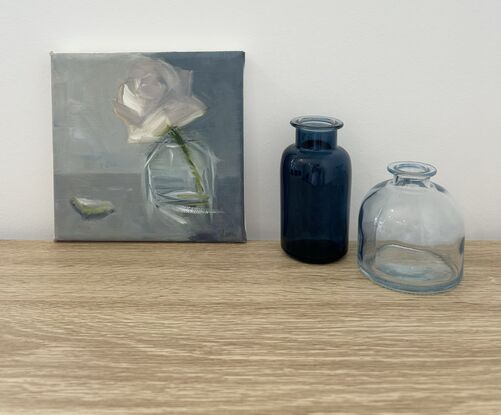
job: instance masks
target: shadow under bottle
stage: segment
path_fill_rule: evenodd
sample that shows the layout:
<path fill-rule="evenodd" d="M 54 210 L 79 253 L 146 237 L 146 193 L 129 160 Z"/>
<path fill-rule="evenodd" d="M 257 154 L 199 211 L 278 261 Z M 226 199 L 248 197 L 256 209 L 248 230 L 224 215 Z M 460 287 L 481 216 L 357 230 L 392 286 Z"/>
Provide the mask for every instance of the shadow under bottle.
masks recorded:
<path fill-rule="evenodd" d="M 344 126 L 341 121 L 326 117 L 311 116 L 292 119 L 291 125 L 296 128 L 296 142 L 284 150 L 281 165 L 281 245 L 285 252 L 299 260 L 311 263 L 327 263 L 337 260 L 346 254 L 348 247 L 348 235 L 351 177 L 351 163 L 348 153 L 337 144 L 337 130 Z"/>

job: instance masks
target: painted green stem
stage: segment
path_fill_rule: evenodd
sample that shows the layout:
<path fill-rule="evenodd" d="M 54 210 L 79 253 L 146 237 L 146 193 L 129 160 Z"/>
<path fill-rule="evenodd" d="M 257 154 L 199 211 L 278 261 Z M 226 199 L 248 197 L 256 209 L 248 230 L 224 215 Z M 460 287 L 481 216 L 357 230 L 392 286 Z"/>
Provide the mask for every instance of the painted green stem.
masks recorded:
<path fill-rule="evenodd" d="M 185 140 L 182 137 L 178 130 L 173 128 L 168 131 L 168 133 L 182 149 L 183 153 L 193 175 L 195 180 L 195 185 L 197 193 L 204 194 L 204 189 L 202 183 L 202 178 L 192 158 L 190 150 L 186 144 Z"/>

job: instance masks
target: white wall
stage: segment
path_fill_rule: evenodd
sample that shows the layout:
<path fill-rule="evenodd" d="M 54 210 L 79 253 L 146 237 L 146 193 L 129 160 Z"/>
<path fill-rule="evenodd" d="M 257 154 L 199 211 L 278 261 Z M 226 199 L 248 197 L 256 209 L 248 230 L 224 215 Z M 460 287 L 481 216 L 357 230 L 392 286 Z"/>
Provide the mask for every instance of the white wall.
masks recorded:
<path fill-rule="evenodd" d="M 287 123 L 292 116 L 315 113 L 335 116 L 346 122 L 338 140 L 351 154 L 353 166 L 352 218 L 351 237 L 355 238 L 357 212 L 364 193 L 377 182 L 387 178 L 386 164 L 392 160 L 414 159 L 435 164 L 439 170 L 436 180 L 450 190 L 464 211 L 468 238 L 501 240 L 501 2 L 496 0 L 377 0 L 296 1 L 184 0 L 80 0 L 0 0 L 0 91 L 2 102 L 0 109 L 0 238 L 52 239 L 53 232 L 51 114 L 49 51 L 66 52 L 233 50 L 246 50 L 245 122 L 246 208 L 249 239 L 279 238 L 279 163 L 281 152 L 293 139 L 294 130 Z"/>

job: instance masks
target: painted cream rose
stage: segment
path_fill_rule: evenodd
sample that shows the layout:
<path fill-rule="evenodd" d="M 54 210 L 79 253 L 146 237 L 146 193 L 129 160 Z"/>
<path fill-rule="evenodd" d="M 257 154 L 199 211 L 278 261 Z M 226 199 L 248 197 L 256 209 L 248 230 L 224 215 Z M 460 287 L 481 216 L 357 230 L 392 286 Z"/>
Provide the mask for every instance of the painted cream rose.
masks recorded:
<path fill-rule="evenodd" d="M 206 112 L 206 106 L 192 94 L 191 88 L 192 78 L 192 71 L 178 68 L 158 59 L 144 58 L 136 59 L 131 66 L 127 80 L 119 88 L 118 95 L 114 103 L 114 112 L 125 124 L 128 130 L 128 143 L 151 143 L 157 141 L 164 136 L 169 129 L 175 127 L 183 127 L 202 115 Z"/>

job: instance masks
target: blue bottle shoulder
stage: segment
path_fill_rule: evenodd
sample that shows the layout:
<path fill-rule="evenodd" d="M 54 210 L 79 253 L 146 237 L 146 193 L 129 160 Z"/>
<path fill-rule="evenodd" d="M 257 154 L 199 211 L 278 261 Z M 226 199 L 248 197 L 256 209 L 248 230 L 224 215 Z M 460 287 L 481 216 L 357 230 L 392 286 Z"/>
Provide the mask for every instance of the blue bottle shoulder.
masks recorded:
<path fill-rule="evenodd" d="M 287 168 L 291 176 L 295 176 L 302 175 L 304 170 L 312 167 L 323 172 L 323 184 L 327 184 L 333 181 L 341 181 L 346 182 L 346 175 L 351 176 L 351 160 L 347 151 L 339 145 L 333 149 L 325 150 L 310 150 L 297 147 L 295 144 L 291 144 L 284 150 L 281 163 L 282 169 Z M 283 174 L 288 175 L 286 171 L 283 171 Z"/>

